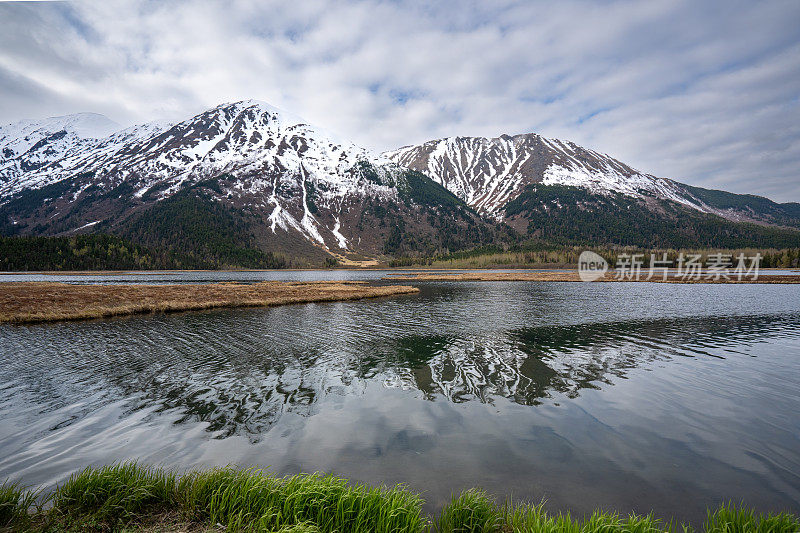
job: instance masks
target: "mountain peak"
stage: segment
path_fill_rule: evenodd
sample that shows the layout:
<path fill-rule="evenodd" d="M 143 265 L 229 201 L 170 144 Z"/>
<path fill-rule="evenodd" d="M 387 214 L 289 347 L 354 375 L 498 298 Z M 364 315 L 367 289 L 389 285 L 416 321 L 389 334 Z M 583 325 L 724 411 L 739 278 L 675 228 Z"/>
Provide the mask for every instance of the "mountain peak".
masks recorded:
<path fill-rule="evenodd" d="M 39 120 L 26 119 L 0 127 L 0 135 L 13 133 L 24 134 L 30 134 L 36 132 L 43 134 L 50 134 L 62 131 L 73 133 L 78 137 L 83 139 L 94 138 L 102 138 L 122 129 L 121 125 L 101 114 L 89 112 L 82 112 L 78 113 L 51 117 Z"/>
<path fill-rule="evenodd" d="M 248 110 L 254 111 L 261 115 L 266 114 L 287 124 L 300 124 L 311 125 L 308 121 L 296 114 L 284 110 L 262 100 L 249 99 L 234 101 L 221 104 L 213 108 L 215 110 L 224 110 L 239 113 Z"/>
<path fill-rule="evenodd" d="M 644 174 L 607 155 L 579 146 L 572 142 L 547 138 L 534 133 L 501 136 L 492 138 L 480 137 L 451 137 L 389 152 L 384 154 L 399 165 L 423 172 L 479 211 L 502 219 L 503 207 L 523 192 L 525 186 L 538 183 L 577 186 L 600 194 L 619 193 L 635 197 L 653 195 L 701 208 L 696 203 L 677 192 L 673 182 Z"/>
<path fill-rule="evenodd" d="M 195 246 L 199 236 L 187 237 L 189 229 L 222 220 L 236 234 L 235 245 L 279 252 L 291 250 L 320 260 L 329 253 L 339 257 L 348 253 L 371 254 L 430 253 L 442 247 L 454 249 L 489 242 L 493 231 L 466 204 L 521 231 L 529 230 L 531 220 L 541 225 L 571 200 L 579 215 L 584 208 L 604 209 L 626 195 L 625 205 L 647 210 L 669 200 L 732 219 L 797 224 L 792 206 L 780 207 L 749 197 L 745 209 L 733 209 L 742 202 L 717 191 L 707 191 L 641 173 L 615 159 L 570 142 L 544 138 L 535 133 L 486 137 L 450 137 L 396 150 L 381 157 L 338 137 L 264 101 L 244 100 L 220 104 L 173 124 L 147 123 L 124 129 L 100 114 L 80 113 L 0 127 L 0 232 L 54 235 L 90 231 L 118 232 L 157 245 L 181 235 Z M 614 216 L 626 217 L 626 211 L 617 209 Z M 576 193 L 564 185 L 585 189 Z M 214 232 L 202 231 L 203 238 Z"/>

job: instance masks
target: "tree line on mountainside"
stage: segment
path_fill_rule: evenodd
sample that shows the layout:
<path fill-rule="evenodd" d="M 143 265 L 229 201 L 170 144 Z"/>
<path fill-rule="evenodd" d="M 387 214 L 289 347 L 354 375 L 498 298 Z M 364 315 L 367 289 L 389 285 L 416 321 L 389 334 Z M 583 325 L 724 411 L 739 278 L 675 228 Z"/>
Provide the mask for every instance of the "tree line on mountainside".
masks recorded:
<path fill-rule="evenodd" d="M 643 201 L 620 194 L 594 195 L 584 189 L 570 186 L 537 184 L 528 186 L 521 195 L 507 204 L 505 210 L 506 217 L 523 219 L 527 224 L 527 236 L 543 242 L 562 245 L 596 246 L 601 245 L 633 246 L 644 248 L 790 248 L 800 245 L 800 232 L 792 229 L 729 221 L 718 216 L 699 212 L 676 203 L 650 198 L 647 206 Z"/>
<path fill-rule="evenodd" d="M 213 201 L 203 192 L 192 187 L 157 203 L 128 223 L 123 224 L 119 231 L 121 235 L 130 240 L 156 249 L 165 250 L 181 258 L 186 262 L 192 262 L 206 268 L 240 267 L 245 268 L 285 268 L 291 266 L 290 260 L 268 251 L 258 249 L 251 227 L 255 220 L 249 220 L 246 212 L 228 207 Z"/>
<path fill-rule="evenodd" d="M 143 270 L 181 268 L 185 265 L 168 254 L 160 253 L 115 236 L 99 234 L 100 235 L 82 235 L 70 237 L 0 237 L 0 270 L 5 271 L 103 270 Z"/>
<path fill-rule="evenodd" d="M 486 224 L 461 200 L 415 171 L 407 171 L 397 178 L 401 204 L 367 203 L 359 223 L 366 227 L 365 213 L 377 223 L 384 236 L 382 251 L 392 266 L 415 265 L 485 266 L 498 265 L 575 264 L 581 249 L 605 249 L 613 257 L 619 250 L 738 249 L 762 249 L 763 267 L 800 267 L 800 232 L 792 229 L 733 222 L 654 198 L 656 212 L 638 200 L 620 195 L 599 196 L 577 187 L 538 184 L 527 188 L 520 197 L 506 204 L 506 216 L 528 231 L 520 233 L 503 224 Z M 93 228 L 98 234 L 64 237 L 8 237 L 0 239 L 0 267 L 4 270 L 37 270 L 283 268 L 300 265 L 292 258 L 260 249 L 252 229 L 261 221 L 246 211 L 214 202 L 210 194 L 215 188 L 213 182 L 203 182 L 187 188 L 114 226 L 99 224 Z M 431 207 L 423 220 L 427 231 L 417 231 L 414 219 L 400 215 L 409 203 Z M 25 203 L 40 200 L 40 194 L 25 198 Z M 6 211 L 22 206 L 3 206 Z"/>
<path fill-rule="evenodd" d="M 268 268 L 286 268 L 293 265 L 289 259 L 257 248 L 247 222 L 241 214 L 227 207 L 216 204 L 198 190 L 186 190 L 156 204 L 133 219 L 122 223 L 113 229 L 100 225 L 97 230 L 113 232 L 71 236 L 49 237 L 0 237 L 0 268 L 7 271 L 64 270 L 173 269 Z"/>

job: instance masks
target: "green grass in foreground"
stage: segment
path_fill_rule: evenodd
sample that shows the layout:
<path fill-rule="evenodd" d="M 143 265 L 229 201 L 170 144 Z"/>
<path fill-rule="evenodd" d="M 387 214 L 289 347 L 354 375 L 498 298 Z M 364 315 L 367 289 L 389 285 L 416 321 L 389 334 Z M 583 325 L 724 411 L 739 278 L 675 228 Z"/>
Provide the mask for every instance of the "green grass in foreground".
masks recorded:
<path fill-rule="evenodd" d="M 29 491 L 25 490 L 16 483 L 9 483 L 7 482 L 0 485 L 0 528 L 2 528 L 21 523 L 25 523 L 30 509 L 34 506 L 38 495 L 38 491 Z"/>
<path fill-rule="evenodd" d="M 423 514 L 421 497 L 402 486 L 378 487 L 351 484 L 339 477 L 315 474 L 278 477 L 262 471 L 221 468 L 178 475 L 174 472 L 129 462 L 96 469 L 87 469 L 73 476 L 46 499 L 52 507 L 44 512 L 41 503 L 33 509 L 37 494 L 7 483 L 0 487 L 0 528 L 18 531 L 199 531 L 224 529 L 228 531 L 261 531 L 287 533 L 435 532 L 444 533 L 467 532 L 584 533 L 649 533 L 694 531 L 688 526 L 663 523 L 651 515 L 622 517 L 616 514 L 597 512 L 588 517 L 574 518 L 567 514 L 548 514 L 541 505 L 498 505 L 484 492 L 473 489 L 456 496 L 437 516 L 430 517 Z M 710 513 L 701 531 L 708 533 L 794 533 L 800 531 L 800 519 L 788 514 L 759 514 L 751 510 L 728 504 Z"/>

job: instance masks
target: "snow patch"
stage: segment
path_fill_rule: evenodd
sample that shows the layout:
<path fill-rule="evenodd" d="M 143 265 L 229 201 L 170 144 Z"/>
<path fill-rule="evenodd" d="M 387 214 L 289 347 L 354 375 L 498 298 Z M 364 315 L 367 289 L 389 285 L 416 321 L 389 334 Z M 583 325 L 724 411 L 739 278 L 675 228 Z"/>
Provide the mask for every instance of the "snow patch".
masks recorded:
<path fill-rule="evenodd" d="M 101 220 L 96 220 L 98 221 L 91 222 L 79 227 L 72 230 L 76 232 L 86 228 L 91 227 L 99 223 L 100 221 Z"/>
<path fill-rule="evenodd" d="M 339 247 L 343 249 L 347 249 L 347 241 L 343 235 L 340 232 L 341 225 L 338 216 L 335 220 L 335 224 L 333 229 L 331 231 L 334 236 L 337 240 Z"/>

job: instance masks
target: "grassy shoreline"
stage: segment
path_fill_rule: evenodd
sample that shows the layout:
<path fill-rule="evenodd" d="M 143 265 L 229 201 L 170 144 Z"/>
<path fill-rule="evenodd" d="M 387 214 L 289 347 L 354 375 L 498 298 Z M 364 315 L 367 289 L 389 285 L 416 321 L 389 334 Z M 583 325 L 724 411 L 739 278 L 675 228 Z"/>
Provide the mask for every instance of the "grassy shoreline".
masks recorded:
<path fill-rule="evenodd" d="M 381 279 L 389 281 L 511 281 L 578 282 L 582 282 L 578 271 L 566 272 L 562 271 L 552 272 L 517 272 L 443 272 L 391 273 Z M 756 279 L 744 278 L 740 280 L 733 278 L 727 280 L 723 278 L 717 279 L 706 279 L 706 272 L 698 279 L 681 279 L 672 274 L 663 280 L 660 274 L 656 274 L 653 279 L 647 279 L 647 271 L 643 270 L 640 279 L 617 279 L 612 271 L 593 282 L 644 282 L 667 283 L 686 283 L 769 284 L 795 284 L 800 283 L 800 275 L 766 275 L 760 276 Z"/>
<path fill-rule="evenodd" d="M 78 285 L 53 282 L 0 282 L 0 323 L 28 323 L 99 318 L 146 313 L 184 311 L 239 307 L 261 307 L 300 303 L 341 301 L 415 293 L 419 289 L 405 285 L 374 286 L 361 282 L 327 281 L 305 282 L 265 281 L 251 284 L 227 283 L 156 285 Z"/>
<path fill-rule="evenodd" d="M 472 489 L 457 495 L 435 516 L 424 515 L 422 497 L 403 486 L 377 487 L 351 483 L 337 476 L 313 474 L 278 477 L 265 471 L 222 468 L 182 473 L 131 463 L 124 463 L 98 468 L 88 468 L 76 474 L 47 496 L 6 483 L 0 486 L 0 530 L 41 532 L 94 531 L 258 531 L 290 533 L 360 533 L 375 532 L 398 533 L 513 532 L 536 533 L 648 533 L 701 531 L 707 533 L 794 533 L 800 530 L 800 518 L 786 513 L 761 514 L 746 508 L 728 504 L 710 512 L 702 528 L 662 521 L 652 516 L 624 516 L 603 511 L 579 518 L 566 513 L 548 514 L 541 505 L 509 504 L 498 505 L 483 491 Z"/>

